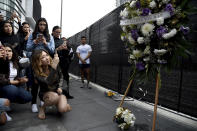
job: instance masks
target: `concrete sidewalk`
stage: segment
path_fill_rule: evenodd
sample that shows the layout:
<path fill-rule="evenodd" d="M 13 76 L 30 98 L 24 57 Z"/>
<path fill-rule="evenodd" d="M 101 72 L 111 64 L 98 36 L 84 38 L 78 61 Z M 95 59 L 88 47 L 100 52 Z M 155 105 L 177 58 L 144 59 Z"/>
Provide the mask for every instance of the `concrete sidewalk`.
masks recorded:
<path fill-rule="evenodd" d="M 70 90 L 71 94 L 76 98 L 68 101 L 72 107 L 72 111 L 67 113 L 63 115 L 58 114 L 55 108 L 48 108 L 46 115 L 46 120 L 39 120 L 36 113 L 32 113 L 30 104 L 21 105 L 17 104 L 11 104 L 12 111 L 8 113 L 13 119 L 12 121 L 3 126 L 0 126 L 0 131 L 121 131 L 117 126 L 117 124 L 112 121 L 115 110 L 119 104 L 119 102 L 113 100 L 105 96 L 101 89 L 97 87 L 92 85 L 92 89 L 80 88 L 81 84 L 79 80 L 72 78 L 71 81 L 71 86 Z M 124 106 L 132 110 L 136 117 L 136 122 L 134 127 L 133 127 L 128 131 L 151 131 L 153 112 L 150 110 L 136 104 L 138 102 L 134 100 L 133 102 L 125 102 Z M 165 115 L 158 113 L 157 120 L 156 131 L 196 131 L 197 127 L 188 125 L 188 123 L 193 123 L 190 125 L 197 125 L 197 121 L 185 119 L 186 123 L 181 122 L 175 120 L 170 117 L 166 117 Z M 180 119 L 184 117 L 178 118 Z"/>

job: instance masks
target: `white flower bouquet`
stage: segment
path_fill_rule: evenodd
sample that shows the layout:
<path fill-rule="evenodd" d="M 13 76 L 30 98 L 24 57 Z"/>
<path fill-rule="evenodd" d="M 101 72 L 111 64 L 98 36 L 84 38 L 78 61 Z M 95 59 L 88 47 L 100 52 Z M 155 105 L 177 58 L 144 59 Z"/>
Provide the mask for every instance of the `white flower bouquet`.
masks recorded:
<path fill-rule="evenodd" d="M 118 107 L 116 110 L 116 115 L 114 116 L 114 120 L 118 125 L 118 127 L 122 130 L 127 130 L 131 127 L 134 126 L 135 121 L 136 119 L 134 115 L 129 109 L 121 107 Z"/>

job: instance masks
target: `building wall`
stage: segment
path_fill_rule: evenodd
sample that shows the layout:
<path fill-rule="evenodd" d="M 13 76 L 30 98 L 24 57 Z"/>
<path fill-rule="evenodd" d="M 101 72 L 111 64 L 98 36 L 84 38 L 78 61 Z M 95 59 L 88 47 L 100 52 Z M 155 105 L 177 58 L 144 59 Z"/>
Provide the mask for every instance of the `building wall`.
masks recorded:
<path fill-rule="evenodd" d="M 6 20 L 9 19 L 12 13 L 13 12 L 15 11 L 20 18 L 22 22 L 26 21 L 30 24 L 30 28 L 33 29 L 34 29 L 35 25 L 37 19 L 41 17 L 41 5 L 39 0 L 0 0 L 0 10 L 4 16 L 5 21 Z M 18 21 L 14 21 L 15 31 L 16 32 L 18 28 L 18 24 L 16 22 Z"/>
<path fill-rule="evenodd" d="M 4 19 L 6 20 L 10 18 L 12 13 L 13 12 L 15 11 L 16 13 L 22 20 L 25 19 L 25 13 L 26 13 L 22 6 L 22 1 L 18 0 L 0 0 L 0 9 L 2 13 L 3 11 Z M 17 25 L 16 21 L 14 21 L 14 25 L 15 29 L 18 29 L 18 23 Z"/>
<path fill-rule="evenodd" d="M 40 0 L 33 0 L 33 17 L 36 22 L 41 16 L 41 5 Z"/>

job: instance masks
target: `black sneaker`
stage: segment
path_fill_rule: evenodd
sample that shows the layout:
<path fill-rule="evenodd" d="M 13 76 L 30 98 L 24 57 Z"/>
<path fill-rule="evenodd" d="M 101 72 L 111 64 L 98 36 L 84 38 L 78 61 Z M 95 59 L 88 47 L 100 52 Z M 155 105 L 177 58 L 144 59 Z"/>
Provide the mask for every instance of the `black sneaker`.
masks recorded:
<path fill-rule="evenodd" d="M 86 88 L 91 89 L 93 88 L 88 86 L 88 87 Z"/>
<path fill-rule="evenodd" d="M 69 96 L 68 94 L 67 99 L 73 99 L 74 97 L 70 95 Z"/>

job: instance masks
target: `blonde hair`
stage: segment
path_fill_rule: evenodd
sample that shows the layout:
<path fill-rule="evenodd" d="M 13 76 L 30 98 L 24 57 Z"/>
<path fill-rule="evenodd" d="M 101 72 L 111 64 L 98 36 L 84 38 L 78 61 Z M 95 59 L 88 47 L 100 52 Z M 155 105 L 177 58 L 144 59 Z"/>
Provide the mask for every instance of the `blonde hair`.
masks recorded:
<path fill-rule="evenodd" d="M 35 75 L 38 76 L 46 77 L 49 75 L 47 74 L 46 73 L 45 71 L 44 73 L 44 69 L 41 63 L 41 56 L 43 51 L 47 53 L 49 56 L 49 53 L 47 51 L 43 50 L 37 50 L 33 53 L 32 60 L 32 67 Z M 50 66 L 52 62 L 52 59 L 50 56 Z"/>

